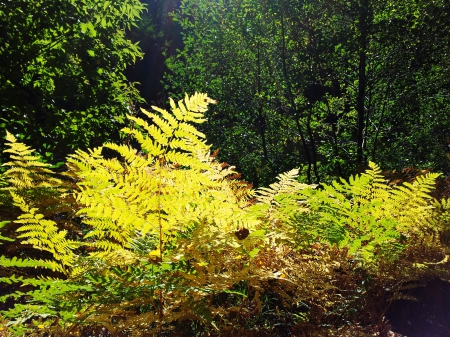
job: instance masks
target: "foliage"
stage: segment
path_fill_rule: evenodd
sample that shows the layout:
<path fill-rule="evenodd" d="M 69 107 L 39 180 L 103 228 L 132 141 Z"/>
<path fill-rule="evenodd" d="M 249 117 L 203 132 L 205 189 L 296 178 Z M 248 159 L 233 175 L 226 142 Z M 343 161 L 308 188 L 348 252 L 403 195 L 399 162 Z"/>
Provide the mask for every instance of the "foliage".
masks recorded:
<path fill-rule="evenodd" d="M 103 147 L 88 152 L 78 151 L 68 159 L 69 170 L 68 177 L 77 181 L 77 188 L 72 187 L 76 202 L 82 206 L 76 215 L 82 218 L 83 238 L 77 242 L 67 238 L 67 232 L 56 227 L 56 223 L 47 219 L 35 209 L 28 206 L 26 200 L 13 190 L 10 192 L 14 202 L 24 213 L 14 222 L 20 225 L 16 230 L 23 243 L 51 253 L 55 262 L 47 262 L 52 268 L 69 276 L 66 289 L 62 289 L 60 295 L 43 302 L 31 292 L 26 295 L 33 298 L 25 307 L 17 304 L 13 312 L 31 312 L 16 323 L 24 322 L 37 315 L 44 319 L 56 319 L 55 312 L 36 311 L 33 302 L 63 309 L 68 306 L 68 311 L 58 316 L 73 317 L 66 322 L 74 320 L 73 307 L 81 304 L 86 309 L 103 294 L 105 289 L 110 290 L 111 298 L 105 298 L 104 307 L 85 312 L 78 319 L 87 322 L 103 322 L 105 317 L 123 307 L 123 291 L 129 293 L 131 307 L 142 300 L 143 291 L 149 300 L 139 305 L 155 309 L 159 306 L 162 311 L 154 319 L 170 321 L 190 310 L 185 302 L 174 301 L 172 312 L 183 310 L 171 318 L 170 300 L 163 310 L 162 300 L 167 292 L 187 293 L 187 300 L 201 303 L 206 294 L 242 280 L 248 273 L 245 262 L 262 233 L 258 231 L 242 240 L 234 232 L 240 228 L 253 231 L 259 222 L 246 216 L 245 207 L 252 191 L 228 178 L 233 172 L 231 167 L 223 167 L 209 155 L 209 147 L 201 140 L 204 136 L 193 127 L 191 123 L 201 123 L 206 106 L 212 102 L 206 95 L 197 94 L 176 104 L 171 100 L 172 113 L 153 107 L 159 114 L 143 111 L 154 123 L 150 125 L 140 118 L 129 116 L 135 127 L 122 129 L 140 146 L 138 151 L 127 145 L 105 144 L 104 148 L 117 151 L 119 158 L 105 159 L 101 154 Z M 56 180 L 49 185 L 39 182 L 48 178 L 45 164 L 38 162 L 29 149 L 8 134 L 15 165 L 4 174 L 12 183 L 22 188 L 49 186 L 55 188 L 63 180 Z M 78 293 L 90 288 L 88 299 L 81 300 Z M 147 290 L 137 286 L 138 280 L 149 284 Z M 24 280 L 11 277 L 7 280 L 28 284 Z M 75 251 L 81 244 L 89 254 Z M 134 265 L 131 269 L 109 269 Z M 182 277 L 169 276 L 177 271 Z M 210 279 L 214 274 L 216 279 L 212 284 Z M 25 293 L 15 293 L 19 299 Z M 104 312 L 106 316 L 98 316 L 98 312 Z M 136 321 L 142 319 L 137 312 Z M 46 283 L 39 293 L 50 284 Z"/>
<path fill-rule="evenodd" d="M 244 182 L 237 179 L 233 167 L 219 163 L 195 125 L 203 123 L 208 104 L 215 102 L 202 93 L 177 101 L 170 100 L 171 112 L 154 106 L 152 111 L 141 111 L 152 122 L 130 115 L 131 126 L 124 128 L 125 140 L 123 144 L 106 143 L 88 151 L 78 150 L 67 159 L 68 171 L 58 176 L 29 149 L 8 132 L 9 169 L 2 175 L 15 210 L 21 210 L 10 219 L 2 214 L 1 239 L 9 244 L 20 243 L 19 247 L 2 252 L 0 281 L 6 290 L 0 300 L 11 304 L 0 313 L 13 334 L 104 335 L 106 330 L 115 335 L 262 335 L 279 336 L 289 334 L 330 335 L 349 330 L 377 333 L 386 330 L 385 313 L 393 299 L 408 298 L 401 293 L 412 282 L 432 276 L 449 277 L 445 257 L 449 246 L 440 240 L 447 229 L 449 204 L 445 199 L 441 202 L 433 201 L 428 195 L 437 176 L 430 173 L 402 186 L 389 186 L 382 177 L 379 167 L 372 163 L 366 173 L 330 185 L 314 186 L 299 183 L 297 169 L 279 175 L 277 182 L 255 192 Z"/>
<path fill-rule="evenodd" d="M 131 102 L 139 101 L 140 97 L 133 85 L 126 82 L 123 72 L 127 65 L 134 63 L 136 59 L 142 57 L 139 47 L 126 38 L 125 31 L 135 25 L 144 7 L 138 0 L 114 1 L 44 0 L 0 1 L 0 97 L 0 133 L 4 134 L 7 129 L 22 141 L 26 139 L 48 162 L 62 162 L 69 151 L 99 143 L 98 139 L 113 139 L 118 136 L 118 129 L 122 126 Z"/>
<path fill-rule="evenodd" d="M 72 199 L 61 195 L 73 186 L 69 181 L 64 181 L 50 169 L 50 164 L 44 163 L 39 155 L 35 155 L 35 150 L 19 142 L 11 133 L 6 132 L 7 148 L 4 152 L 10 154 L 11 160 L 2 165 L 10 167 L 1 175 L 6 184 L 2 188 L 2 192 L 7 192 L 10 197 L 2 200 L 1 219 L 8 218 L 15 221 L 11 224 L 7 221 L 2 222 L 4 232 L 9 236 L 2 236 L 3 240 L 9 241 L 7 245 L 3 247 L 0 266 L 2 289 L 1 302 L 15 303 L 14 307 L 7 311 L 3 312 L 3 317 L 8 320 L 9 329 L 17 335 L 22 335 L 28 331 L 32 331 L 32 326 L 27 325 L 29 321 L 38 317 L 57 317 L 61 314 L 66 318 L 54 299 L 68 291 L 75 291 L 62 279 L 55 278 L 55 275 L 63 275 L 74 261 L 75 254 L 73 252 L 80 244 L 67 237 L 68 229 L 73 236 L 74 231 L 66 221 L 54 221 L 47 218 L 51 215 L 64 214 L 68 209 L 66 202 Z M 36 252 L 30 252 L 27 247 L 37 248 Z M 10 212 L 6 212 L 5 208 L 9 208 Z"/>
<path fill-rule="evenodd" d="M 370 169 L 358 176 L 351 177 L 348 182 L 343 179 L 339 182 L 334 181 L 331 185 L 323 184 L 320 189 L 303 188 L 299 190 L 295 198 L 288 199 L 279 195 L 274 217 L 279 218 L 283 215 L 289 214 L 292 219 L 282 222 L 284 227 L 292 226 L 295 230 L 296 242 L 310 245 L 316 243 L 331 245 L 348 249 L 349 254 L 369 264 L 376 260 L 396 260 L 402 250 L 406 248 L 409 240 L 417 240 L 437 231 L 442 228 L 437 227 L 433 220 L 435 216 L 429 195 L 439 174 L 428 173 L 424 176 L 419 176 L 413 184 L 405 182 L 402 186 L 388 186 L 382 175 L 379 167 L 373 163 L 369 163 Z M 292 213 L 292 201 L 301 204 L 302 211 Z"/>
<path fill-rule="evenodd" d="M 70 251 L 77 245 L 73 240 L 66 241 L 67 230 L 59 231 L 58 225 L 54 220 L 44 219 L 49 212 L 56 213 L 67 210 L 68 206 L 60 203 L 71 199 L 61 195 L 73 186 L 70 182 L 65 182 L 50 169 L 50 164 L 42 162 L 41 157 L 35 154 L 35 150 L 19 142 L 11 133 L 7 132 L 7 148 L 4 152 L 10 154 L 11 160 L 2 165 L 11 167 L 2 174 L 3 178 L 8 184 L 3 190 L 9 191 L 12 203 L 10 207 L 19 209 L 21 213 L 15 223 L 23 225 L 16 229 L 17 238 L 28 238 L 22 241 L 23 244 L 31 244 L 41 250 L 49 251 L 58 262 L 54 265 L 53 270 L 64 271 L 64 265 L 69 265 L 74 261 Z M 40 209 L 47 214 L 39 214 Z"/>
<path fill-rule="evenodd" d="M 182 29 L 184 47 L 166 61 L 169 70 L 165 76 L 166 89 L 174 93 L 205 89 L 220 102 L 208 115 L 210 122 L 201 128 L 220 150 L 220 158 L 232 161 L 255 186 L 271 183 L 277 174 L 301 166 L 301 178 L 308 183 L 330 182 L 337 178 L 363 172 L 369 160 L 397 170 L 411 165 L 448 172 L 445 144 L 448 134 L 448 78 L 444 75 L 448 65 L 445 44 L 449 36 L 445 23 L 449 17 L 449 5 L 444 1 L 437 2 L 401 0 L 394 3 L 369 0 L 355 1 L 253 1 L 214 1 L 184 0 L 173 16 Z"/>

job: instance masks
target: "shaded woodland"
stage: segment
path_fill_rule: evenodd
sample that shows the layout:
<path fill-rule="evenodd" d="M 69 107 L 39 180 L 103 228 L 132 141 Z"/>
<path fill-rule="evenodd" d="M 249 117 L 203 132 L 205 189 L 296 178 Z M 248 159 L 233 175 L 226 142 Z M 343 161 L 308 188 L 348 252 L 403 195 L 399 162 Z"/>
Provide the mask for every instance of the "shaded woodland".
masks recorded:
<path fill-rule="evenodd" d="M 0 167 L 0 336 L 399 336 L 450 337 L 450 160 L 449 90 L 450 6 L 446 1 L 300 0 L 16 0 L 0 0 Z"/>

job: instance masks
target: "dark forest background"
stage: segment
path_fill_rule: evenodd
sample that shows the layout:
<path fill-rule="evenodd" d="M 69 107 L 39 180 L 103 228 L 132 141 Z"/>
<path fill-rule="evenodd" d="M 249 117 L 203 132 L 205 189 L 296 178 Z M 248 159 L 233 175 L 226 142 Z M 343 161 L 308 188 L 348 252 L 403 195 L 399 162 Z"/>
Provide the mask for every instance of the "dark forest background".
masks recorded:
<path fill-rule="evenodd" d="M 448 146 L 450 141 L 449 112 L 449 93 L 450 7 L 446 1 L 407 0 L 382 2 L 369 0 L 279 0 L 237 0 L 217 1 L 203 0 L 129 1 L 118 11 L 108 11 L 119 2 L 98 2 L 99 13 L 92 9 L 82 11 L 69 2 L 48 1 L 45 10 L 36 6 L 31 10 L 26 1 L 3 2 L 1 69 L 0 102 L 1 110 L 0 133 L 7 129 L 36 148 L 51 163 L 59 166 L 73 149 L 99 145 L 106 140 L 120 140 L 119 129 L 125 125 L 125 113 L 139 114 L 139 108 L 166 104 L 169 96 L 178 99 L 197 91 L 206 92 L 220 103 L 208 113 L 208 122 L 201 127 L 213 149 L 219 149 L 219 159 L 234 164 L 247 180 L 259 187 L 272 182 L 277 174 L 299 166 L 302 180 L 311 183 L 328 182 L 336 178 L 363 171 L 369 161 L 378 162 L 386 171 L 413 167 L 449 173 Z M 56 12 L 67 15 L 52 16 Z M 74 18 L 84 12 L 81 19 Z"/>
<path fill-rule="evenodd" d="M 304 181 L 315 183 L 358 172 L 365 168 L 368 160 L 379 162 L 384 169 L 397 170 L 412 166 L 423 169 L 430 168 L 447 174 L 449 169 L 447 156 L 450 132 L 447 115 L 450 84 L 448 80 L 449 20 L 449 6 L 443 2 L 411 1 L 382 2 L 362 1 L 172 1 L 165 2 L 147 1 L 148 10 L 139 28 L 132 31 L 130 36 L 133 41 L 138 41 L 145 54 L 143 60 L 126 69 L 127 79 L 141 83 L 138 89 L 149 104 L 164 102 L 168 95 L 179 98 L 186 92 L 205 91 L 220 102 L 203 129 L 214 147 L 220 148 L 219 156 L 222 160 L 235 163 L 247 179 L 258 185 L 270 183 L 277 174 L 300 165 Z"/>

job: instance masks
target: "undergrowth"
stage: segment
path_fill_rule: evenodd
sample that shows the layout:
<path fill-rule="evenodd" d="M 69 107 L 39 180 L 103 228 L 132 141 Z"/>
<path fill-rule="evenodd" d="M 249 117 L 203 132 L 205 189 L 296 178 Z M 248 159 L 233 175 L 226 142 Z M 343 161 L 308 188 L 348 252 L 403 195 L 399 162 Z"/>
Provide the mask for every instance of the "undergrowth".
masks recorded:
<path fill-rule="evenodd" d="M 55 173 L 32 150 L 8 132 L 6 152 L 12 155 L 1 178 L 0 209 L 2 250 L 0 276 L 2 296 L 0 335 L 59 336 L 353 336 L 375 335 L 386 336 L 390 328 L 385 314 L 394 300 L 410 298 L 405 291 L 436 277 L 449 279 L 448 246 L 449 203 L 445 198 L 438 200 L 431 196 L 438 174 L 426 173 L 402 184 L 388 183 L 377 164 L 371 163 L 365 173 L 318 187 L 298 183 L 296 169 L 280 175 L 276 183 L 255 191 L 229 166 L 218 162 L 195 125 L 205 122 L 204 113 L 213 100 L 202 94 L 196 94 L 176 103 L 171 101 L 171 112 L 153 106 L 153 112 L 143 111 L 148 120 L 130 116 L 131 126 L 122 130 L 127 141 L 123 144 L 106 143 L 101 147 L 85 151 L 78 150 L 67 159 L 67 172 Z"/>

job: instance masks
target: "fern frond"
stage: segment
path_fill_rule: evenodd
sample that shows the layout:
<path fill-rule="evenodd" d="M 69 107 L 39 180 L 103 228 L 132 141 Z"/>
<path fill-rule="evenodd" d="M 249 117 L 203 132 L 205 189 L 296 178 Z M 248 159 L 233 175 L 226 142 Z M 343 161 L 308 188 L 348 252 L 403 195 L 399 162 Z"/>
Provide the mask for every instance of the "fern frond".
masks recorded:
<path fill-rule="evenodd" d="M 169 151 L 165 154 L 165 158 L 167 162 L 180 165 L 191 168 L 191 169 L 195 169 L 199 171 L 204 170 L 209 170 L 211 166 L 204 164 L 198 160 L 198 158 L 192 156 L 186 153 L 181 153 L 177 151 L 171 151 L 173 150 Z"/>
<path fill-rule="evenodd" d="M 188 110 L 194 112 L 203 112 L 207 111 L 208 104 L 217 104 L 217 101 L 214 100 L 210 98 L 204 93 L 200 93 L 196 92 L 195 94 L 189 97 L 186 93 L 185 96 L 185 103 Z"/>
<path fill-rule="evenodd" d="M 169 123 L 172 129 L 176 129 L 177 125 L 178 127 L 179 120 L 166 110 L 155 106 L 152 106 L 152 109 L 160 113 L 162 117 L 163 118 Z M 148 116 L 151 119 L 154 114 L 152 114 L 143 108 L 142 111 L 142 112 Z M 155 121 L 156 124 L 159 124 L 157 123 L 159 122 Z"/>
<path fill-rule="evenodd" d="M 173 112 L 177 119 L 183 121 L 189 122 L 202 123 L 206 121 L 203 114 L 207 109 L 208 104 L 212 103 L 213 104 L 218 103 L 210 98 L 205 94 L 195 92 L 195 94 L 190 97 L 186 94 L 185 96 L 184 103 L 182 99 L 178 103 L 178 107 L 176 107 L 175 102 L 170 98 L 170 104 Z"/>
<path fill-rule="evenodd" d="M 17 194 L 11 191 L 15 206 L 20 207 L 24 214 L 20 215 L 15 222 L 22 225 L 15 231 L 22 233 L 17 237 L 23 239 L 22 244 L 31 244 L 34 248 L 50 252 L 58 262 L 52 264 L 57 271 L 65 272 L 65 267 L 70 266 L 75 259 L 74 249 L 80 246 L 79 242 L 66 239 L 67 232 L 59 230 L 55 222 L 50 220 L 45 220 L 42 214 L 36 213 L 37 208 L 30 208 L 23 198 Z"/>
<path fill-rule="evenodd" d="M 11 167 L 3 173 L 3 179 L 9 182 L 10 186 L 8 189 L 12 189 L 17 188 L 21 189 L 41 187 L 52 187 L 54 188 L 61 187 L 63 184 L 61 180 L 55 177 L 53 172 L 48 168 L 50 165 L 42 162 L 40 156 L 32 154 L 36 151 L 22 143 L 18 143 L 16 138 L 12 134 L 7 131 L 6 141 L 8 141 L 5 145 L 9 147 L 8 149 L 4 150 L 4 153 L 10 153 L 11 160 L 1 165 Z"/>
<path fill-rule="evenodd" d="M 51 263 L 40 260 L 35 260 L 26 258 L 22 259 L 16 257 L 8 258 L 4 256 L 0 256 L 0 266 L 8 268 L 11 267 L 24 267 L 22 268 L 33 267 L 35 268 L 40 267 L 50 269 L 54 269 L 54 265 Z"/>
<path fill-rule="evenodd" d="M 90 253 L 91 257 L 96 257 L 102 259 L 108 256 L 108 254 L 112 251 L 120 250 L 123 249 L 123 245 L 114 243 L 109 240 L 97 240 L 89 245 L 92 247 L 98 250 L 98 251 Z"/>
<path fill-rule="evenodd" d="M 277 176 L 278 182 L 271 184 L 268 188 L 264 187 L 257 190 L 256 193 L 256 197 L 258 201 L 269 205 L 273 203 L 276 196 L 281 194 L 296 193 L 300 190 L 311 187 L 310 185 L 302 184 L 297 181 L 298 173 L 298 169 L 294 169 L 287 172 L 281 174 Z"/>
<path fill-rule="evenodd" d="M 15 241 L 15 240 L 8 237 L 2 236 L 0 233 L 0 241 L 8 241 L 11 242 Z M 0 229 L 4 227 L 12 221 L 0 221 Z M 0 242 L 0 246 L 2 243 Z"/>
<path fill-rule="evenodd" d="M 142 168 L 152 163 L 147 159 L 142 156 L 138 155 L 138 151 L 126 145 L 119 145 L 112 143 L 105 143 L 104 146 L 113 150 L 119 153 L 126 163 L 132 167 Z M 118 160 L 111 160 L 103 162 L 103 167 L 107 168 L 113 172 L 120 173 L 124 171 L 124 168 Z"/>
<path fill-rule="evenodd" d="M 314 227 L 306 231 L 308 236 L 316 236 L 325 237 L 329 243 L 337 243 L 339 247 L 348 247 L 349 252 L 361 256 L 367 262 L 373 261 L 377 252 L 379 258 L 395 259 L 397 255 L 405 246 L 401 238 L 414 233 L 415 237 L 424 237 L 424 229 L 431 223 L 432 211 L 429 194 L 437 175 L 431 174 L 420 177 L 412 184 L 406 182 L 401 186 L 390 187 L 381 174 L 380 168 L 375 163 L 370 163 L 367 171 L 359 176 L 351 177 L 349 181 L 333 182 L 331 186 L 324 184 L 323 190 L 305 190 L 301 192 L 308 198 L 307 203 L 313 214 L 304 217 L 319 215 L 319 220 L 313 223 Z"/>
<path fill-rule="evenodd" d="M 172 126 L 157 115 L 144 110 L 142 110 L 156 124 L 150 125 L 147 122 L 140 118 L 132 117 L 134 116 L 129 116 L 129 119 L 133 121 L 138 125 L 142 127 L 147 133 L 152 138 L 159 144 L 162 146 L 166 146 L 168 143 L 168 141 L 172 136 L 175 129 Z"/>
<path fill-rule="evenodd" d="M 173 131 L 178 127 L 179 121 L 167 111 L 153 106 L 152 107 L 153 110 L 160 112 L 161 116 L 157 114 L 148 111 L 144 109 L 141 110 L 147 117 L 151 119 L 155 125 L 154 129 L 148 126 L 147 122 L 143 120 L 136 121 L 136 123 L 144 128 L 147 132 L 149 134 L 153 136 L 153 132 L 156 132 L 162 136 L 163 135 L 168 139 L 173 135 Z"/>

